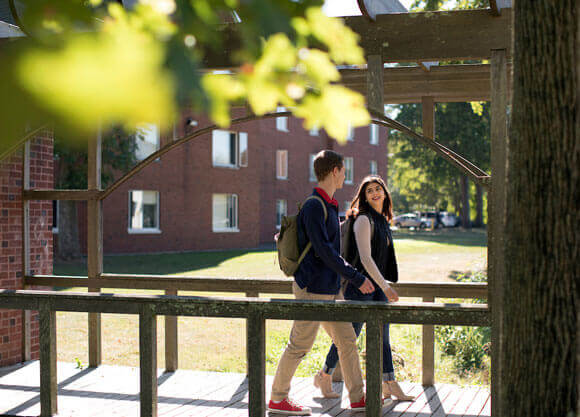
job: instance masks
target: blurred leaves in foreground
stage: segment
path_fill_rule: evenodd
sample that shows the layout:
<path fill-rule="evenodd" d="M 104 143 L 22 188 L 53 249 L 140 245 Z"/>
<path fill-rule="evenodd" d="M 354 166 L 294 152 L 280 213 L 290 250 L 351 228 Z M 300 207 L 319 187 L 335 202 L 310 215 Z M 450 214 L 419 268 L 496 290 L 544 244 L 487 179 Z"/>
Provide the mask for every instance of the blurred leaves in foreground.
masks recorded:
<path fill-rule="evenodd" d="M 357 36 L 338 19 L 326 17 L 320 9 L 321 0 L 288 1 L 284 0 L 142 0 L 129 9 L 116 2 L 97 0 L 19 0 L 16 19 L 27 36 L 0 41 L 0 97 L 0 153 L 15 144 L 30 129 L 47 123 L 80 143 L 93 135 L 100 124 L 120 124 L 130 129 L 141 123 L 156 123 L 167 127 L 175 120 L 179 108 L 191 107 L 198 112 L 207 112 L 219 127 L 229 126 L 231 105 L 248 102 L 253 112 L 259 115 L 276 110 L 276 106 L 284 106 L 303 119 L 305 128 L 322 127 L 338 140 L 344 140 L 350 127 L 367 125 L 370 119 L 362 95 L 333 84 L 340 79 L 335 65 L 363 65 L 365 61 Z M 217 71 L 206 71 L 207 62 Z"/>

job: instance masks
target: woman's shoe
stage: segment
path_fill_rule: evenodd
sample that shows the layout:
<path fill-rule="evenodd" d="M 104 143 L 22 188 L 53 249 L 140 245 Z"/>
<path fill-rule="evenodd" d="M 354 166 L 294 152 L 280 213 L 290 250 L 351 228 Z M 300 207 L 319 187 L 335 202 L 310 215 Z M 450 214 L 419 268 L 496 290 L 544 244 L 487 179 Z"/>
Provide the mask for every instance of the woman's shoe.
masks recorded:
<path fill-rule="evenodd" d="M 414 401 L 416 397 L 410 396 L 405 394 L 399 384 L 395 381 L 383 381 L 382 387 L 383 389 L 383 397 L 388 398 L 394 396 L 396 400 L 403 401 Z"/>
<path fill-rule="evenodd" d="M 332 386 L 332 379 L 331 375 L 327 374 L 321 370 L 314 376 L 314 386 L 322 391 L 322 395 L 326 398 L 339 398 L 340 396 L 339 394 L 333 391 Z"/>

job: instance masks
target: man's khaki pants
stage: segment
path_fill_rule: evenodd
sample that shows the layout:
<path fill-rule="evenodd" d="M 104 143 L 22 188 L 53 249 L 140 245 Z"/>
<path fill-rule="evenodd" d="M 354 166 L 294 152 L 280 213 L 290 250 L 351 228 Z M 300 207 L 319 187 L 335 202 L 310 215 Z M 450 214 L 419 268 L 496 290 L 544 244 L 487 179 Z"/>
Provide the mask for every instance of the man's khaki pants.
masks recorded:
<path fill-rule="evenodd" d="M 351 403 L 360 401 L 364 395 L 363 388 L 363 381 L 354 329 L 350 322 L 326 322 L 304 321 L 294 321 L 288 344 L 279 362 L 272 388 L 271 397 L 272 401 L 280 401 L 287 397 L 290 390 L 291 380 L 303 357 L 311 350 L 317 335 L 320 324 L 325 329 L 338 349 L 344 379 Z M 303 300 L 331 300 L 340 299 L 339 295 L 314 294 L 302 289 L 294 281 L 293 290 L 296 299 Z"/>

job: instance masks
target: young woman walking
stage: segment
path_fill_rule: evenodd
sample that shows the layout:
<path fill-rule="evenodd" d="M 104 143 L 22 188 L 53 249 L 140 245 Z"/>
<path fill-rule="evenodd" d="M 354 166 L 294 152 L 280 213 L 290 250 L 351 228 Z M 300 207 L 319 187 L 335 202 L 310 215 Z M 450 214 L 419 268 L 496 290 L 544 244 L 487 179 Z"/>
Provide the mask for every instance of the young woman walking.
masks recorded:
<path fill-rule="evenodd" d="M 374 175 L 364 178 L 351 205 L 352 215 L 357 217 L 352 228 L 359 257 L 352 265 L 364 275 L 372 280 L 375 287 L 374 293 L 364 294 L 349 282 L 344 291 L 345 300 L 394 302 L 398 300 L 398 293 L 389 285 L 388 281 L 394 282 L 398 281 L 398 272 L 393 243 L 389 222 L 392 218 L 392 201 L 384 180 L 379 176 Z M 414 397 L 406 395 L 395 379 L 391 349 L 389 341 L 389 325 L 385 322 L 383 330 L 383 397 L 388 398 L 394 396 L 396 400 L 413 401 Z M 323 396 L 331 398 L 339 396 L 332 389 L 332 374 L 336 367 L 339 359 L 338 352 L 334 343 L 328 352 L 323 369 L 318 372 L 314 379 L 314 385 L 321 389 Z M 358 338 L 364 323 L 352 323 Z"/>

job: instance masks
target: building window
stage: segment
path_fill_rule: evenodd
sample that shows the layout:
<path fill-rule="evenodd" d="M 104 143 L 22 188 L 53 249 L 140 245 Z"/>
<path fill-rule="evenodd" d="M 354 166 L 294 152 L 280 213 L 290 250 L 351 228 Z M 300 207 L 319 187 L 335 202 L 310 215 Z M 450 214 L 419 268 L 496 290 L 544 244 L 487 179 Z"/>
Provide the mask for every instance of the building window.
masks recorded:
<path fill-rule="evenodd" d="M 53 200 L 52 203 L 52 232 L 56 234 L 59 232 L 58 226 L 59 214 L 59 201 L 57 200 Z"/>
<path fill-rule="evenodd" d="M 214 130 L 212 134 L 212 156 L 213 166 L 235 168 L 248 166 L 248 135 L 244 132 L 234 132 L 219 130 Z"/>
<path fill-rule="evenodd" d="M 370 136 L 369 137 L 370 144 L 377 145 L 379 144 L 379 125 L 372 123 L 369 127 Z"/>
<path fill-rule="evenodd" d="M 354 170 L 354 164 L 353 157 L 346 157 L 345 159 L 344 157 L 345 173 L 345 183 L 349 184 L 353 184 Z"/>
<path fill-rule="evenodd" d="M 289 132 L 288 125 L 288 117 L 277 117 L 276 120 L 276 126 L 277 130 L 285 132 Z M 277 107 L 277 112 L 282 112 L 286 111 L 286 107 Z"/>
<path fill-rule="evenodd" d="M 354 141 L 355 133 L 354 128 L 350 127 L 349 128 L 347 136 L 347 141 Z"/>
<path fill-rule="evenodd" d="M 150 191 L 134 190 L 129 192 L 129 233 L 160 233 L 159 226 L 159 193 L 156 191 Z"/>
<path fill-rule="evenodd" d="M 159 126 L 155 124 L 142 124 L 137 127 L 137 135 L 135 155 L 137 160 L 141 161 L 145 159 L 160 148 L 160 137 Z"/>
<path fill-rule="evenodd" d="M 311 136 L 319 136 L 319 128 L 317 127 L 315 127 L 309 130 L 310 137 Z"/>
<path fill-rule="evenodd" d="M 309 167 L 310 165 L 309 172 L 309 180 L 312 182 L 317 182 L 317 180 L 314 169 L 314 160 L 316 156 L 316 154 L 310 154 L 309 159 L 310 157 Z"/>
<path fill-rule="evenodd" d="M 212 203 L 212 207 L 213 219 L 212 223 L 213 227 L 213 232 L 238 232 L 238 196 L 235 194 L 213 194 Z"/>
<path fill-rule="evenodd" d="M 276 179 L 288 179 L 288 150 L 277 150 L 276 155 Z"/>
<path fill-rule="evenodd" d="M 286 200 L 282 200 L 278 199 L 280 200 L 276 200 L 276 227 L 280 229 L 282 222 L 282 217 L 286 216 L 287 214 L 287 204 Z"/>
<path fill-rule="evenodd" d="M 377 161 L 371 160 L 370 163 L 369 171 L 371 175 L 377 175 L 378 171 L 377 168 Z"/>

